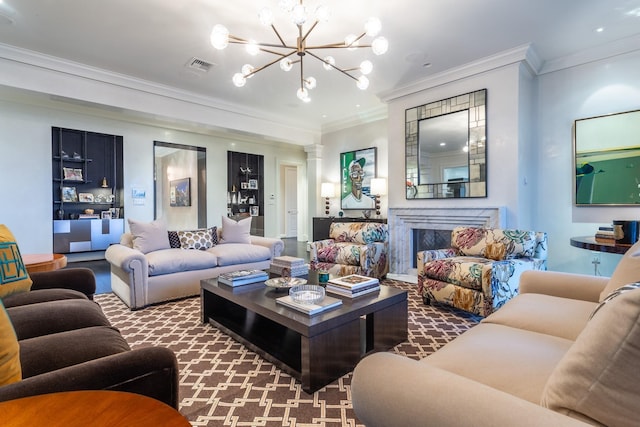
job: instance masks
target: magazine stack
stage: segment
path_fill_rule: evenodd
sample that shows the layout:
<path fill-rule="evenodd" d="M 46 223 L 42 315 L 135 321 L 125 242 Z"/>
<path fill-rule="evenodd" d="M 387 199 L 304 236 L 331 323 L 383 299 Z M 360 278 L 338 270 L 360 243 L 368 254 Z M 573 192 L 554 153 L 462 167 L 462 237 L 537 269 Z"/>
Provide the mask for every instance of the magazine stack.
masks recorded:
<path fill-rule="evenodd" d="M 231 286 L 237 286 L 249 284 L 258 282 L 265 281 L 269 278 L 268 274 L 264 271 L 260 270 L 240 270 L 232 272 L 223 273 L 218 276 L 218 282 Z"/>
<path fill-rule="evenodd" d="M 284 269 L 288 269 L 289 273 L 288 276 L 293 277 L 303 276 L 308 274 L 309 267 L 308 266 L 303 258 L 298 258 L 290 256 L 281 256 L 277 257 L 274 257 L 270 266 L 270 272 L 280 276 L 284 276 L 283 271 L 287 271 Z"/>
<path fill-rule="evenodd" d="M 326 286 L 326 291 L 338 295 L 350 298 L 354 298 L 371 293 L 376 292 L 380 289 L 379 279 L 354 274 L 338 278 L 330 279 Z"/>

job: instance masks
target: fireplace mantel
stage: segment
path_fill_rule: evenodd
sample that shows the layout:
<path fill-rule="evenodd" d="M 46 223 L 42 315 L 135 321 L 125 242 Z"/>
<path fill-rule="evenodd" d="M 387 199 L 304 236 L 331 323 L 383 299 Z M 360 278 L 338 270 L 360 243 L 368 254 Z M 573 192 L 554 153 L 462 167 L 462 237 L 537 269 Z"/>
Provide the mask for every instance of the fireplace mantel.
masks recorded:
<path fill-rule="evenodd" d="M 427 229 L 450 230 L 457 226 L 469 226 L 491 228 L 505 228 L 506 218 L 504 207 L 489 207 L 485 208 L 388 208 L 389 246 L 390 251 L 389 260 L 391 273 L 400 274 L 405 274 L 411 269 L 413 264 L 412 259 L 413 229 Z"/>

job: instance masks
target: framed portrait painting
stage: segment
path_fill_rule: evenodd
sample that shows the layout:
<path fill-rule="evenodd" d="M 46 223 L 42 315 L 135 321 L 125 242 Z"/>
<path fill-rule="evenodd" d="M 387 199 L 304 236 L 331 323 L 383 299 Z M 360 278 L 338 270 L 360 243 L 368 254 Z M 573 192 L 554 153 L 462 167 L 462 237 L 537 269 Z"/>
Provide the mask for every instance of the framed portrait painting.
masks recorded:
<path fill-rule="evenodd" d="M 170 181 L 170 207 L 182 207 L 191 206 L 190 191 L 190 178 L 184 178 L 182 179 Z"/>
<path fill-rule="evenodd" d="M 346 152 L 340 154 L 340 162 L 341 184 L 340 189 L 341 209 L 345 210 L 350 209 L 366 210 L 375 208 L 375 202 L 370 193 L 371 179 L 376 177 L 376 147 L 354 151 Z"/>

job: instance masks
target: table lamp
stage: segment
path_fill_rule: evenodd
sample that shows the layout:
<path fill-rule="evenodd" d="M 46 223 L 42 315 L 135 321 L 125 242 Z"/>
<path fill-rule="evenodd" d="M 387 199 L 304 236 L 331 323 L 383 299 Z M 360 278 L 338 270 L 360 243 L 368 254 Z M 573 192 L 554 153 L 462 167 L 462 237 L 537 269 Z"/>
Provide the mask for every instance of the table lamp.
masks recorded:
<path fill-rule="evenodd" d="M 380 196 L 386 194 L 387 187 L 386 178 L 372 178 L 371 181 L 370 192 L 373 196 L 374 194 L 375 202 L 376 215 L 379 217 L 381 213 L 380 208 Z"/>
<path fill-rule="evenodd" d="M 325 213 L 328 217 L 329 216 L 330 210 L 330 199 L 331 197 L 335 197 L 335 187 L 334 183 L 326 182 L 321 184 L 321 197 L 325 198 Z"/>

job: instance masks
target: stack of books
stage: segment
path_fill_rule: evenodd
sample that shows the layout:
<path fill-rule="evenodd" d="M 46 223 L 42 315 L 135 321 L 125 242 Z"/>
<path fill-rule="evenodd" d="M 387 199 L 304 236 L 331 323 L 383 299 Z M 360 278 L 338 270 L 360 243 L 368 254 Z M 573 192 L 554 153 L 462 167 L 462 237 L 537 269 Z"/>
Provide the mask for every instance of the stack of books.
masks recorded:
<path fill-rule="evenodd" d="M 293 277 L 303 276 L 308 274 L 309 268 L 304 259 L 290 256 L 281 256 L 277 257 L 274 257 L 271 263 L 270 268 L 270 272 L 278 275 L 282 276 L 283 269 L 289 269 L 290 276 Z"/>
<path fill-rule="evenodd" d="M 601 226 L 598 230 L 595 235 L 595 238 L 596 242 L 607 243 L 615 243 L 615 240 L 614 231 L 613 227 Z"/>
<path fill-rule="evenodd" d="M 265 271 L 259 270 L 241 270 L 232 272 L 223 273 L 218 276 L 218 283 L 222 283 L 231 286 L 237 286 L 249 284 L 266 281 L 269 277 Z"/>
<path fill-rule="evenodd" d="M 276 299 L 276 302 L 283 305 L 307 314 L 311 316 L 337 307 L 341 305 L 342 301 L 339 299 L 327 296 L 321 301 L 317 303 L 313 304 L 303 304 L 295 301 L 288 295 L 281 297 Z"/>
<path fill-rule="evenodd" d="M 350 298 L 354 298 L 374 292 L 377 292 L 380 288 L 379 281 L 378 279 L 354 274 L 338 278 L 330 279 L 326 286 L 326 291 L 331 293 Z"/>

